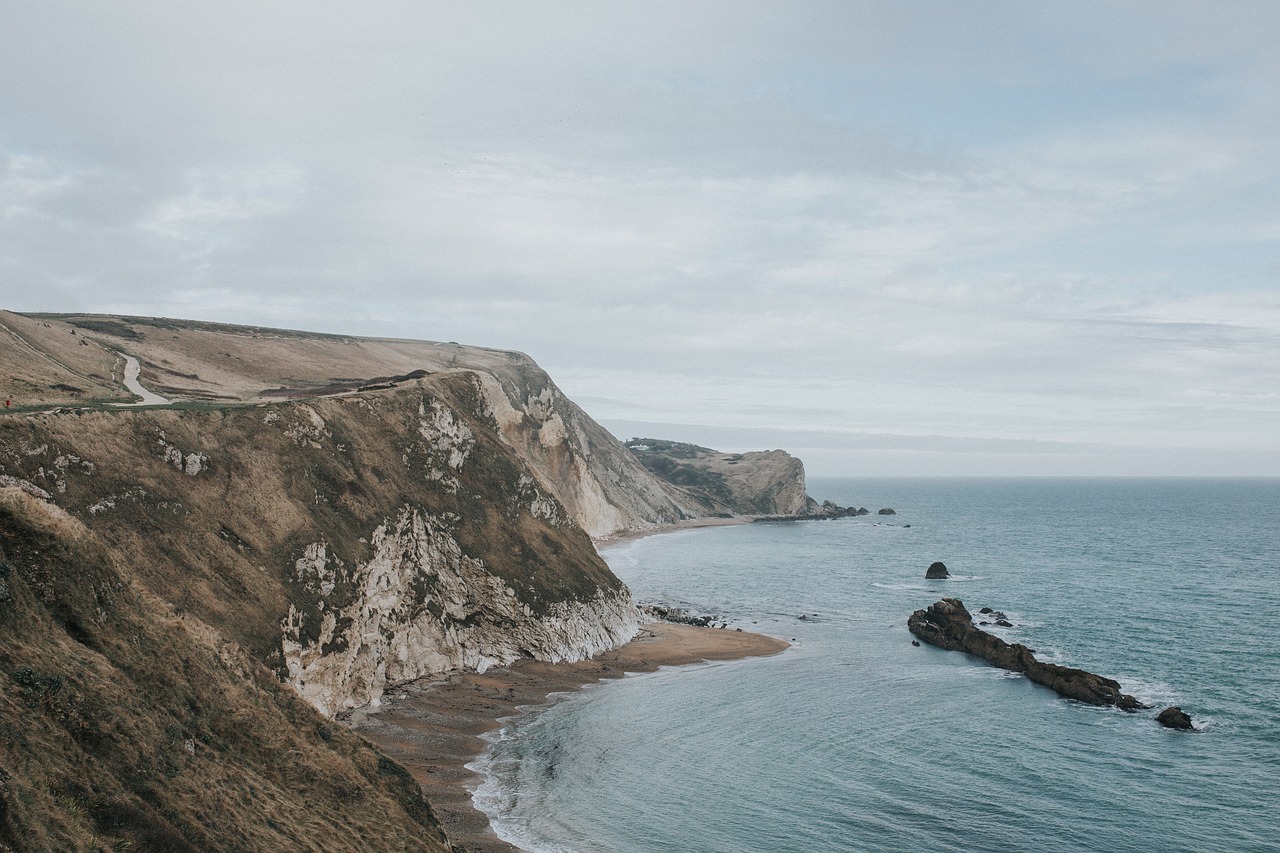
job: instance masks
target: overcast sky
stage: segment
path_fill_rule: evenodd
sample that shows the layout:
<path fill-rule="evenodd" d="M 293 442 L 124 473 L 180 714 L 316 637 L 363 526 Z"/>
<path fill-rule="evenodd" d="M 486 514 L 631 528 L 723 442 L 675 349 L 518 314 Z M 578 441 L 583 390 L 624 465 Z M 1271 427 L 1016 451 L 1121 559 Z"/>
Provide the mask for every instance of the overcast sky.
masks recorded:
<path fill-rule="evenodd" d="M 529 352 L 583 408 L 619 435 L 676 438 L 732 450 L 783 447 L 804 458 L 811 474 L 1280 474 L 1280 4 L 1270 0 L 1195 2 L 630 2 L 0 2 L 0 308 L 160 315 L 337 332 L 457 341 Z"/>

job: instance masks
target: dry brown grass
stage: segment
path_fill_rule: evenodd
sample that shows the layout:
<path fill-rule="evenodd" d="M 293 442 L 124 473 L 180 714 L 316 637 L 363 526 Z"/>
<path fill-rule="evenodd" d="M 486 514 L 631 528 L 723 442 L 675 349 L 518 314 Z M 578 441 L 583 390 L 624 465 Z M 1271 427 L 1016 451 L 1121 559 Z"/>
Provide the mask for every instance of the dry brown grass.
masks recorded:
<path fill-rule="evenodd" d="M 346 730 L 323 719 L 259 663 L 191 615 L 179 616 L 155 597 L 132 587 L 123 568 L 83 525 L 59 509 L 12 488 L 0 492 L 0 690 L 0 849 L 20 851 L 206 850 L 449 850 L 427 804 L 405 772 Z"/>

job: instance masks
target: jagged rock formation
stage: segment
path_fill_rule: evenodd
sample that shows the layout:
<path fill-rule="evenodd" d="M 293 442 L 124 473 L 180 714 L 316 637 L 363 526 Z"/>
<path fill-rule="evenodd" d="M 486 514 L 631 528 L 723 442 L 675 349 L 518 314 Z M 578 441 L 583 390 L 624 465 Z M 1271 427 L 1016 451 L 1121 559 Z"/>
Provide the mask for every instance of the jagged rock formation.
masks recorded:
<path fill-rule="evenodd" d="M 925 576 L 926 579 L 946 579 L 950 577 L 949 571 L 944 563 L 940 561 L 936 561 L 927 568 Z"/>
<path fill-rule="evenodd" d="M 1183 711 L 1177 706 L 1171 706 L 1166 708 L 1157 715 L 1156 721 L 1166 727 L 1181 730 L 1194 730 L 1194 728 L 1191 717 Z"/>
<path fill-rule="evenodd" d="M 945 598 L 927 608 L 915 611 L 908 619 L 908 629 L 922 640 L 943 649 L 964 651 L 1006 670 L 1022 673 L 1030 680 L 1054 690 L 1064 697 L 1094 705 L 1111 705 L 1126 711 L 1134 711 L 1147 707 L 1130 695 L 1121 693 L 1119 682 L 1086 671 L 1038 661 L 1025 645 L 1008 643 L 975 627 L 971 616 L 959 599 Z"/>
<path fill-rule="evenodd" d="M 625 444 L 644 467 L 672 485 L 705 515 L 721 515 L 798 516 L 817 513 L 822 508 L 806 495 L 803 462 L 780 450 L 735 454 L 723 453 L 697 445 L 656 439 L 634 438 Z"/>

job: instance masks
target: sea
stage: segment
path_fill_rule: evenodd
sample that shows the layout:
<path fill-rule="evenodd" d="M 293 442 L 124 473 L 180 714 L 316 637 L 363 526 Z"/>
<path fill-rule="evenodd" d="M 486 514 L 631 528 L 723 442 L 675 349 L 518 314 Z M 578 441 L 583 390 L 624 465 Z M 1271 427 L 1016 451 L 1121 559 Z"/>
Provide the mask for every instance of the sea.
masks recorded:
<path fill-rule="evenodd" d="M 674 604 L 728 626 L 785 638 L 792 648 L 773 657 L 661 670 L 584 688 L 507 721 L 475 767 L 484 778 L 473 797 L 502 838 L 527 851 L 820 853 L 824 851 L 1280 851 L 1280 479 L 824 479 L 810 478 L 811 495 L 869 509 L 872 515 L 835 520 L 762 523 L 679 531 L 606 547 L 601 553 L 641 603 Z M 985 629 L 1033 649 L 1039 658 L 1112 677 L 1153 710 L 1131 713 L 1080 704 L 960 653 L 913 645 L 906 618 L 944 596 L 1003 611 L 1012 627 Z M 1178 705 L 1194 719 L 1194 732 L 1164 730 L 1153 717 L 1167 705 Z M 950 580 L 924 580 L 933 561 L 947 564 Z"/>

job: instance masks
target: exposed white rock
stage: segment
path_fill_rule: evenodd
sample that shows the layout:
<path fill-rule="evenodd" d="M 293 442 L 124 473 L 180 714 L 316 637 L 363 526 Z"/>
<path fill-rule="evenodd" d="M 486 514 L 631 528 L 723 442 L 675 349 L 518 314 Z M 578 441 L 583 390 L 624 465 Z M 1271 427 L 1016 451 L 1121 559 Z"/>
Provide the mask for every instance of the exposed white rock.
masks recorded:
<path fill-rule="evenodd" d="M 306 613 L 293 604 L 282 624 L 282 642 L 289 683 L 309 702 L 327 716 L 365 705 L 376 705 L 387 685 L 457 668 L 480 671 L 523 658 L 556 661 L 582 659 L 632 639 L 642 620 L 625 588 L 611 594 L 600 590 L 594 601 L 560 603 L 538 618 L 500 578 L 488 573 L 481 561 L 465 555 L 449 531 L 449 522 L 406 505 L 397 516 L 376 528 L 369 538 L 375 553 L 368 561 L 350 568 L 331 558 L 324 543 L 312 543 L 295 564 L 294 580 L 320 597 L 316 612 Z M 353 591 L 348 600 L 328 600 L 337 588 Z"/>
<path fill-rule="evenodd" d="M 460 471 L 475 444 L 474 434 L 467 425 L 454 417 L 453 411 L 436 400 L 432 399 L 429 403 L 425 400 L 419 404 L 419 421 L 418 432 L 428 443 L 435 456 L 455 471 Z"/>
<path fill-rule="evenodd" d="M 684 500 L 642 467 L 624 447 L 560 393 L 544 373 L 529 371 L 504 373 L 502 378 L 478 370 L 475 375 L 486 413 L 495 420 L 500 438 L 518 453 L 548 491 L 563 505 L 573 520 L 594 538 L 604 538 L 624 530 L 643 530 L 701 514 L 700 508 Z"/>
<path fill-rule="evenodd" d="M 167 463 L 190 476 L 196 476 L 206 469 L 209 460 L 207 456 L 197 452 L 185 454 L 176 446 L 168 443 L 165 433 L 161 429 L 158 433 L 158 442 L 162 449 L 162 458 Z"/>
<path fill-rule="evenodd" d="M 15 487 L 27 494 L 45 501 L 52 501 L 52 495 L 45 490 L 40 488 L 27 480 L 4 474 L 0 474 L 0 487 Z"/>

